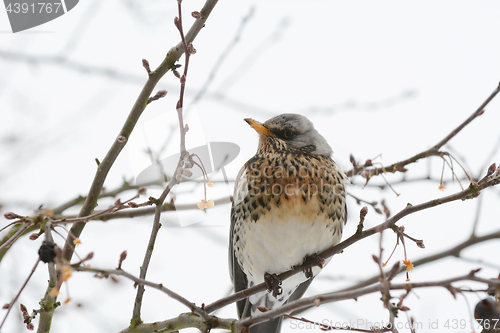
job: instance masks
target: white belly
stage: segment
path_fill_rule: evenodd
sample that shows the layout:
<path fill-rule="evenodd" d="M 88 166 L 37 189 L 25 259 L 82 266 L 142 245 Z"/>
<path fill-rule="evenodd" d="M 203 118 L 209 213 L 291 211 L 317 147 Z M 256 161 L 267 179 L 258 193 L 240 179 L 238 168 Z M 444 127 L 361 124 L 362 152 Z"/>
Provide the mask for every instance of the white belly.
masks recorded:
<path fill-rule="evenodd" d="M 289 270 L 294 266 L 302 264 L 305 257 L 317 253 L 338 243 L 341 237 L 341 221 L 329 219 L 324 213 L 318 215 L 319 210 L 317 200 L 312 199 L 307 205 L 307 209 L 301 204 L 292 200 L 268 212 L 257 221 L 243 224 L 244 243 L 242 247 L 242 258 L 245 263 L 244 270 L 249 281 L 249 286 L 264 282 L 264 273 L 279 274 Z M 283 295 L 279 297 L 275 305 L 281 305 L 297 287 L 301 283 L 307 280 L 302 272 L 282 282 Z M 251 304 L 256 304 L 263 295 L 259 294 L 250 297 Z M 313 267 L 313 276 L 318 275 L 320 267 Z"/>

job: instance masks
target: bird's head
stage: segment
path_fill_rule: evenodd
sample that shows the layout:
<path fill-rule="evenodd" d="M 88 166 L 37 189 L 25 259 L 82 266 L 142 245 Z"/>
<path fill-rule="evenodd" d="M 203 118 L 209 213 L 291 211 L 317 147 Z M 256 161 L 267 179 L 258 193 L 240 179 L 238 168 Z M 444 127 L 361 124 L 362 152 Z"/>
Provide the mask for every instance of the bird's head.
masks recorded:
<path fill-rule="evenodd" d="M 320 135 L 309 120 L 304 116 L 297 114 L 281 114 L 262 123 L 247 117 L 245 120 L 259 135 L 259 146 L 258 151 L 264 153 L 291 151 L 302 151 L 316 155 L 331 156 L 332 150 L 323 136 Z"/>

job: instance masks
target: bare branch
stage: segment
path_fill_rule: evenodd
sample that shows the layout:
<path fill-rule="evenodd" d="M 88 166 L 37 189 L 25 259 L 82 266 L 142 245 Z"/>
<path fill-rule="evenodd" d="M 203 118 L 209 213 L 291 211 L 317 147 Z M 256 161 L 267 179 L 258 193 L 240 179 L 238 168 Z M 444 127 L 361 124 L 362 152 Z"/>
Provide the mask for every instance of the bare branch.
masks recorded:
<path fill-rule="evenodd" d="M 356 290 L 319 295 L 301 299 L 285 304 L 281 307 L 264 313 L 240 320 L 236 324 L 237 331 L 255 324 L 276 318 L 284 314 L 289 313 L 294 310 L 297 310 L 312 306 L 317 306 L 324 303 L 329 303 L 349 299 L 356 299 L 361 296 L 377 292 L 383 292 L 386 287 L 382 282 L 373 286 L 357 289 Z M 475 281 L 494 286 L 500 286 L 500 279 L 486 279 L 475 276 L 476 271 L 473 271 L 466 275 L 444 280 L 406 284 L 390 284 L 390 290 L 410 290 L 418 288 L 437 287 L 454 288 L 460 292 L 476 292 L 468 289 L 462 289 L 452 286 L 452 283 L 462 281 Z"/>
<path fill-rule="evenodd" d="M 0 324 L 0 331 L 3 326 L 12 308 L 15 304 L 24 289 L 34 273 L 40 261 L 38 258 L 35 264 L 27 278 L 22 286 L 19 291 L 14 298 L 9 304 L 9 306 L 7 309 L 7 311 L 3 320 Z"/>
<path fill-rule="evenodd" d="M 75 271 L 88 272 L 92 272 L 101 274 L 105 276 L 116 275 L 125 277 L 130 280 L 135 282 L 136 285 L 146 285 L 153 288 L 161 291 L 170 297 L 174 299 L 184 305 L 192 312 L 204 318 L 209 318 L 206 312 L 200 308 L 195 306 L 194 304 L 178 294 L 167 288 L 161 284 L 151 282 L 146 280 L 142 278 L 139 278 L 121 269 L 103 269 L 78 265 L 74 265 L 72 266 Z"/>
<path fill-rule="evenodd" d="M 140 273 L 140 278 L 145 279 L 157 235 L 160 228 L 160 219 L 162 208 L 163 203 L 170 191 L 172 187 L 177 184 L 177 177 L 174 175 L 164 190 L 161 195 L 157 200 L 155 208 L 155 213 L 153 225 L 150 237 L 143 262 L 141 266 Z M 138 288 L 134 304 L 133 315 L 131 322 L 132 327 L 142 322 L 140 315 L 140 312 L 142 304 L 142 300 L 144 292 L 144 284 L 140 284 Z M 180 159 L 178 163 L 177 170 L 181 163 L 182 159 Z"/>
<path fill-rule="evenodd" d="M 379 283 L 373 286 L 361 288 L 349 291 L 343 291 L 304 298 L 288 303 L 281 307 L 264 313 L 247 318 L 238 321 L 234 319 L 220 319 L 211 315 L 209 324 L 193 314 L 181 314 L 179 317 L 163 321 L 146 324 L 140 324 L 135 327 L 122 330 L 121 333 L 135 333 L 156 332 L 166 330 L 171 332 L 182 328 L 193 327 L 198 328 L 203 331 L 209 328 L 221 328 L 230 330 L 233 332 L 240 332 L 246 327 L 278 317 L 294 311 L 314 306 L 318 306 L 324 303 L 335 302 L 348 299 L 356 299 L 364 295 L 378 292 L 382 292 L 387 288 L 383 283 Z M 453 286 L 452 283 L 463 281 L 474 281 L 486 284 L 492 287 L 496 286 L 500 286 L 500 279 L 487 279 L 476 276 L 477 270 L 465 275 L 443 280 L 408 284 L 391 284 L 389 290 L 403 290 L 409 293 L 412 289 L 419 288 L 439 287 L 452 288 L 458 292 L 477 292 L 477 290 L 461 289 Z M 194 322 L 188 318 L 198 318 Z M 329 327 L 322 327 L 326 330 L 332 329 Z M 85 266 L 81 270 L 88 270 Z"/>
<path fill-rule="evenodd" d="M 202 332 L 209 332 L 212 328 L 229 330 L 234 332 L 234 325 L 236 321 L 235 319 L 225 319 L 211 316 L 211 321 L 208 323 L 201 318 L 191 313 L 180 314 L 177 318 L 175 318 L 163 321 L 155 322 L 151 324 L 140 324 L 135 327 L 129 327 L 119 332 L 122 333 L 152 333 L 164 331 L 167 332 L 175 332 L 188 327 L 198 328 Z"/>
<path fill-rule="evenodd" d="M 16 226 L 9 231 L 8 235 L 5 236 L 5 240 L 0 247 L 0 258 L 4 256 L 3 255 L 6 251 L 23 233 L 30 228 L 33 224 L 29 222 L 24 222 L 23 224 L 18 227 L 16 227 Z"/>
<path fill-rule="evenodd" d="M 55 310 L 58 305 L 56 304 L 57 297 L 51 294 L 52 289 L 56 287 L 58 280 L 55 264 L 56 263 L 50 262 L 47 265 L 49 276 L 49 282 L 44 297 L 40 303 L 41 306 L 40 311 L 40 317 L 39 322 L 38 333 L 49 333 L 51 326 L 51 321 Z M 53 240 L 51 232 L 45 232 L 45 240 L 53 242 Z M 50 231 L 50 220 L 48 226 Z"/>
<path fill-rule="evenodd" d="M 147 101 L 156 85 L 166 72 L 171 69 L 184 52 L 184 49 L 178 45 L 170 49 L 166 57 L 157 69 L 151 72 L 129 115 L 118 136 L 119 137 L 128 138 L 130 135 L 147 104 Z M 126 143 L 116 139 L 103 161 L 98 166 L 95 177 L 79 216 L 85 216 L 90 214 L 95 207 L 106 177 L 114 162 Z M 186 42 L 191 43 L 202 28 L 211 12 L 217 2 L 216 0 L 207 0 L 204 6 L 200 12 L 200 18 L 196 20 L 186 35 Z M 79 237 L 85 226 L 85 222 L 78 222 L 70 230 L 75 236 Z M 63 257 L 68 261 L 71 259 L 73 252 L 68 246 L 63 247 Z"/>
<path fill-rule="evenodd" d="M 224 61 L 239 41 L 244 30 L 247 24 L 253 16 L 255 10 L 252 6 L 247 14 L 242 20 L 232 40 L 222 52 L 211 70 L 208 77 L 194 97 L 191 103 L 194 104 L 198 102 L 205 94 L 209 86 L 215 77 L 217 73 Z"/>
<path fill-rule="evenodd" d="M 426 257 L 413 261 L 414 266 L 419 267 L 428 263 L 434 262 L 441 259 L 448 257 L 459 257 L 462 250 L 474 245 L 487 241 L 494 239 L 500 239 L 500 230 L 480 237 L 475 236 L 471 236 L 470 238 L 463 242 L 451 248 L 433 255 Z M 359 282 L 352 286 L 339 291 L 348 291 L 361 288 L 378 282 L 379 278 L 379 275 L 374 276 Z M 405 271 L 405 265 L 404 267 L 399 268 L 397 274 L 401 273 Z"/>
<path fill-rule="evenodd" d="M 472 115 L 443 139 L 430 149 L 415 155 L 403 161 L 393 164 L 389 166 L 371 169 L 365 169 L 371 166 L 371 160 L 369 165 L 357 166 L 345 173 L 349 178 L 359 174 L 363 171 L 368 171 L 367 180 L 373 176 L 388 172 L 394 173 L 403 170 L 406 165 L 413 163 L 423 158 L 426 158 L 432 156 L 441 156 L 442 152 L 439 151 L 440 148 L 455 136 L 467 125 L 473 120 L 484 113 L 484 108 L 500 91 L 500 83 L 493 92 Z"/>
<path fill-rule="evenodd" d="M 450 133 L 442 140 L 436 144 L 433 148 L 434 150 L 438 150 L 443 146 L 461 131 L 462 129 L 476 118 L 484 113 L 484 109 L 489 103 L 500 91 L 500 83 L 495 90 L 492 93 L 471 116 Z"/>
<path fill-rule="evenodd" d="M 150 238 L 140 272 L 140 278 L 145 279 L 147 271 L 156 239 L 160 226 L 160 219 L 163 203 L 173 186 L 179 183 L 181 179 L 177 176 L 182 170 L 185 158 L 189 155 L 186 149 L 185 144 L 186 129 L 183 119 L 183 107 L 186 79 L 188 71 L 190 55 L 196 53 L 191 43 L 194 36 L 188 42 L 188 36 L 184 35 L 182 23 L 182 11 L 181 0 L 178 0 L 178 9 L 179 17 L 175 18 L 174 22 L 181 36 L 181 42 L 185 56 L 184 72 L 180 79 L 181 84 L 177 109 L 180 133 L 180 156 L 175 173 L 161 195 L 155 203 L 155 213 L 153 227 L 151 233 Z M 142 300 L 144 292 L 144 285 L 140 285 L 137 290 L 136 298 L 134 304 L 133 315 L 131 321 L 131 327 L 134 327 L 142 322 L 140 314 L 142 304 Z M 196 14 L 197 19 L 188 34 L 192 32 L 195 25 L 206 18 L 216 2 L 215 0 L 207 13 L 207 7 L 211 1 L 207 1 L 200 13 Z M 211 318 L 204 312 L 198 313 L 207 323 Z"/>
<path fill-rule="evenodd" d="M 173 67 L 176 62 L 185 51 L 177 46 L 170 50 L 165 58 L 158 68 L 149 74 L 146 82 L 120 132 L 102 162 L 98 165 L 96 173 L 87 197 L 79 213 L 79 217 L 87 216 L 91 214 L 96 205 L 105 180 L 114 162 L 126 144 L 138 120 L 145 108 L 153 90 L 158 82 L 164 75 L 169 70 Z M 217 2 L 216 0 L 207 0 L 204 6 L 200 12 L 200 16 L 194 23 L 186 36 L 186 40 L 191 43 L 200 31 L 213 8 Z M 42 313 L 39 330 L 43 327 L 50 330 L 50 324 L 54 310 Z M 69 234 L 79 237 L 87 222 L 82 222 L 74 223 Z M 69 262 L 73 255 L 74 249 L 68 245 L 69 238 L 63 249 L 62 258 Z M 55 298 L 47 298 L 47 294 L 43 303 L 52 303 L 46 305 L 52 308 L 55 306 Z"/>
<path fill-rule="evenodd" d="M 92 219 L 91 221 L 98 221 L 96 220 L 105 221 L 123 218 L 131 218 L 135 217 L 153 215 L 156 209 L 155 207 L 149 207 L 145 208 L 141 208 L 129 210 L 124 210 L 114 213 L 108 213 L 100 215 Z M 161 207 L 162 212 L 172 211 L 191 210 L 199 210 L 196 203 L 188 204 L 180 204 L 164 203 Z M 214 200 L 214 204 L 217 206 L 229 203 L 232 201 L 231 197 L 226 197 L 220 199 Z"/>

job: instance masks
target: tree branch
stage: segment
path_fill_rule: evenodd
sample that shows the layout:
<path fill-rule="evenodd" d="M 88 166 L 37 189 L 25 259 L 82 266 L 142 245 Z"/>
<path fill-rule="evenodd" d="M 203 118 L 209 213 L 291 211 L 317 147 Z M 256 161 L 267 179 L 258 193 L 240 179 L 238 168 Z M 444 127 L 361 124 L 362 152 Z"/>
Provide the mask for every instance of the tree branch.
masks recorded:
<path fill-rule="evenodd" d="M 51 293 L 52 289 L 56 287 L 58 279 L 55 264 L 54 262 L 48 262 L 47 265 L 49 275 L 49 279 L 47 288 L 44 297 L 40 303 L 40 314 L 39 325 L 37 333 L 49 333 L 50 331 L 52 319 L 55 310 L 61 303 L 57 302 L 57 296 L 52 296 Z M 45 236 L 45 241 L 53 242 L 52 235 L 50 231 L 50 221 L 48 225 L 49 230 L 46 231 Z"/>
<path fill-rule="evenodd" d="M 133 328 L 127 328 L 119 332 L 122 333 L 145 333 L 168 332 L 177 332 L 182 329 L 189 328 L 197 328 L 202 332 L 209 332 L 212 328 L 221 329 L 225 329 L 234 332 L 234 325 L 236 321 L 235 319 L 224 319 L 213 316 L 210 316 L 211 320 L 208 324 L 201 318 L 191 313 L 184 313 L 175 318 L 150 324 L 140 324 Z"/>
<path fill-rule="evenodd" d="M 180 157 L 174 174 L 168 185 L 156 202 L 154 221 L 148 245 L 140 272 L 140 278 L 145 279 L 147 271 L 156 239 L 160 226 L 160 218 L 162 210 L 162 205 L 173 186 L 179 183 L 181 179 L 178 177 L 184 165 L 184 161 L 189 155 L 185 146 L 185 141 L 186 131 L 183 119 L 183 105 L 186 81 L 188 70 L 190 55 L 195 52 L 191 44 L 195 34 L 188 41 L 188 36 L 184 34 L 182 23 L 182 11 L 181 0 L 178 0 L 178 12 L 179 16 L 175 18 L 174 22 L 180 34 L 181 39 L 181 43 L 185 57 L 184 68 L 184 72 L 180 79 L 180 88 L 179 99 L 177 103 L 177 110 L 180 133 Z M 142 322 L 140 314 L 143 295 L 145 290 L 144 285 L 140 285 L 137 289 L 132 318 L 130 327 L 134 327 Z M 208 17 L 207 6 L 210 1 L 207 1 L 197 20 L 188 33 L 200 30 L 192 30 L 199 20 Z M 204 311 L 200 315 L 206 321 L 210 320 L 209 316 Z M 217 2 L 214 1 L 210 11 Z M 199 25 L 200 29 L 204 25 Z"/>
<path fill-rule="evenodd" d="M 412 262 L 415 267 L 420 267 L 423 265 L 451 256 L 455 257 L 459 257 L 462 250 L 474 245 L 487 241 L 500 238 L 500 230 L 480 237 L 472 236 L 465 241 L 447 250 L 413 261 Z M 379 275 L 374 276 L 359 282 L 356 284 L 347 288 L 341 290 L 338 292 L 348 291 L 361 288 L 378 282 L 380 277 Z M 401 273 L 405 271 L 406 267 L 407 266 L 403 266 L 397 271 L 396 275 Z"/>
<path fill-rule="evenodd" d="M 87 197 L 79 213 L 79 217 L 90 215 L 96 206 L 98 198 L 102 189 L 105 180 L 114 162 L 124 147 L 147 104 L 149 98 L 159 80 L 169 71 L 184 52 L 184 49 L 177 45 L 168 52 L 166 57 L 157 69 L 149 73 L 148 79 L 139 95 L 120 132 L 103 160 L 99 164 L 93 181 Z M 186 36 L 186 40 L 191 43 L 204 25 L 207 19 L 218 0 L 207 0 L 201 12 L 200 16 L 194 23 Z M 72 237 L 79 237 L 87 222 L 77 222 L 72 227 L 64 246 L 62 255 L 63 259 L 69 262 L 75 250 L 68 245 L 71 241 Z M 45 326 L 50 328 L 50 322 L 52 318 L 53 310 L 45 316 L 41 316 L 40 321 L 40 327 Z M 55 299 L 50 299 L 46 296 L 42 302 L 52 302 L 52 308 L 55 304 Z"/>
<path fill-rule="evenodd" d="M 249 327 L 255 324 L 273 319 L 290 312 L 312 306 L 318 306 L 321 304 L 335 302 L 350 299 L 356 299 L 362 296 L 376 292 L 382 292 L 386 289 L 386 285 L 382 282 L 373 286 L 361 288 L 355 290 L 318 295 L 301 299 L 285 304 L 281 307 L 264 313 L 240 320 L 236 324 L 236 332 L 240 332 L 245 327 Z M 474 281 L 493 286 L 500 286 L 500 279 L 486 279 L 475 276 L 476 271 L 473 271 L 466 275 L 444 280 L 428 282 L 401 284 L 390 284 L 390 290 L 402 290 L 409 291 L 416 288 L 439 287 L 451 288 L 458 292 L 476 292 L 469 289 L 462 289 L 452 286 L 452 283 L 462 281 Z"/>
<path fill-rule="evenodd" d="M 137 277 L 121 269 L 103 269 L 78 265 L 74 265 L 72 266 L 75 271 L 86 272 L 92 272 L 102 274 L 106 276 L 115 275 L 122 276 L 135 282 L 135 284 L 143 286 L 146 285 L 153 288 L 161 291 L 177 301 L 184 305 L 192 312 L 205 319 L 209 318 L 206 312 L 178 294 L 160 284 L 154 283 L 146 280 L 142 278 Z"/>
<path fill-rule="evenodd" d="M 433 148 L 434 150 L 438 150 L 439 149 L 443 146 L 461 131 L 462 129 L 476 118 L 484 113 L 484 109 L 495 96 L 500 92 L 500 83 L 495 90 L 492 93 L 471 116 L 467 119 L 449 134 L 442 140 L 436 144 Z"/>
<path fill-rule="evenodd" d="M 388 288 L 391 290 L 405 290 L 407 293 L 416 288 L 443 287 L 456 292 L 476 292 L 476 290 L 455 288 L 451 283 L 463 281 L 474 281 L 493 286 L 500 286 L 500 279 L 487 279 L 475 276 L 477 270 L 462 276 L 443 280 L 406 284 L 390 284 L 389 287 L 383 283 L 379 283 L 373 286 L 361 288 L 354 290 L 323 294 L 297 300 L 286 304 L 279 308 L 272 310 L 247 318 L 241 320 L 229 319 L 221 319 L 211 315 L 209 324 L 201 318 L 193 314 L 182 314 L 178 317 L 159 322 L 140 324 L 133 328 L 124 329 L 119 333 L 133 333 L 174 332 L 181 329 L 192 327 L 197 328 L 205 332 L 213 328 L 218 328 L 230 330 L 233 332 L 242 332 L 246 328 L 252 325 L 279 317 L 292 311 L 314 306 L 318 306 L 324 303 L 329 303 L 349 299 L 356 299 L 362 296 L 377 292 L 382 292 Z"/>
<path fill-rule="evenodd" d="M 367 169 L 367 168 L 372 166 L 371 161 L 362 166 L 354 165 L 353 169 L 349 170 L 346 174 L 349 178 L 358 175 L 363 171 L 367 171 L 368 173 L 365 178 L 369 179 L 371 177 L 382 173 L 389 172 L 394 173 L 398 171 L 403 170 L 406 165 L 414 163 L 420 159 L 432 156 L 441 156 L 440 148 L 460 132 L 462 129 L 476 118 L 484 113 L 484 109 L 489 103 L 500 91 L 500 83 L 492 93 L 471 116 L 467 119 L 433 147 L 427 150 L 405 160 L 386 167 Z"/>
<path fill-rule="evenodd" d="M 145 207 L 147 208 L 130 209 L 124 210 L 114 213 L 107 213 L 99 216 L 92 219 L 92 221 L 98 221 L 96 220 L 105 221 L 123 218 L 130 218 L 151 215 L 155 214 L 156 207 Z M 162 212 L 172 211 L 191 210 L 199 210 L 196 203 L 188 204 L 180 204 L 164 203 L 161 207 Z M 231 202 L 231 197 L 225 197 L 220 199 L 214 200 L 214 205 L 216 206 L 226 204 Z"/>
<path fill-rule="evenodd" d="M 15 304 L 19 297 L 34 273 L 40 261 L 38 258 L 35 264 L 27 278 L 23 284 L 19 291 L 14 298 L 8 305 L 7 311 L 4 317 L 4 318 L 0 324 L 0 331 L 3 326 L 11 310 Z"/>
<path fill-rule="evenodd" d="M 151 185 L 161 185 L 160 181 L 146 183 L 135 185 L 130 184 L 131 181 L 126 181 L 124 180 L 123 184 L 119 187 L 109 191 L 103 189 L 99 195 L 99 199 L 110 197 L 115 197 L 121 193 L 130 190 L 137 190 L 141 188 L 145 188 Z M 61 215 L 65 210 L 79 204 L 83 204 L 87 198 L 86 196 L 78 196 L 52 209 L 55 219 L 70 218 L 77 217 L 75 216 L 65 216 Z"/>
<path fill-rule="evenodd" d="M 162 208 L 163 203 L 170 191 L 172 187 L 177 184 L 177 177 L 174 175 L 164 190 L 161 195 L 157 200 L 155 208 L 155 213 L 153 225 L 150 237 L 143 262 L 141 266 L 140 273 L 140 278 L 145 279 L 157 235 L 160 228 L 160 219 Z M 131 321 L 131 327 L 135 327 L 136 325 L 142 323 L 140 312 L 142 304 L 142 300 L 145 289 L 144 288 L 144 284 L 140 284 L 138 288 L 134 304 L 133 315 Z M 181 162 L 183 159 L 181 158 L 178 163 L 176 170 L 180 167 Z"/>
<path fill-rule="evenodd" d="M 139 118 L 146 107 L 148 99 L 159 80 L 169 71 L 184 52 L 181 42 L 169 50 L 166 57 L 157 69 L 151 72 L 147 81 L 137 99 L 117 138 L 103 160 L 99 165 L 88 195 L 80 212 L 79 216 L 85 216 L 90 214 L 95 207 L 106 177 L 111 167 L 126 143 Z M 217 4 L 217 0 L 207 0 L 204 6 L 200 12 L 201 16 L 194 22 L 186 36 L 186 42 L 191 43 L 204 25 L 213 8 Z M 78 238 L 84 228 L 85 222 L 75 223 L 70 232 Z M 66 245 L 63 249 L 63 258 L 69 261 L 74 251 Z"/>

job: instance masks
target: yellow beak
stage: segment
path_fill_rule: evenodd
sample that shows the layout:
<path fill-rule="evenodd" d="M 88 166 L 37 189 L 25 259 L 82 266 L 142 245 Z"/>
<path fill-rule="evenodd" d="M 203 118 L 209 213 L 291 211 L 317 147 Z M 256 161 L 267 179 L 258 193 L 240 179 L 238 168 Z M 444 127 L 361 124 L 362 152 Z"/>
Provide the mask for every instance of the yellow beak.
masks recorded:
<path fill-rule="evenodd" d="M 268 129 L 259 122 L 250 118 L 246 118 L 244 119 L 256 132 L 261 133 L 269 137 L 274 136 L 274 134 Z"/>

